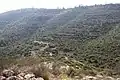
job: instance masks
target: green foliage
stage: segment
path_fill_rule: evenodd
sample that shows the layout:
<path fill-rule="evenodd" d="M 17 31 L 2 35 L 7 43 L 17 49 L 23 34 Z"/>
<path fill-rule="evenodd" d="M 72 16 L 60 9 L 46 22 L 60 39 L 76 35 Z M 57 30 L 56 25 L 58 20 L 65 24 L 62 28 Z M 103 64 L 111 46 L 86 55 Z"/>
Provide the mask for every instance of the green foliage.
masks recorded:
<path fill-rule="evenodd" d="M 59 60 L 61 55 L 62 54 L 57 54 L 61 51 L 63 53 L 62 56 L 67 56 L 67 57 L 75 59 L 89 65 L 90 66 L 102 69 L 109 69 L 117 72 L 120 73 L 119 67 L 120 59 L 120 55 L 119 57 L 120 49 L 119 51 L 120 45 L 120 23 L 119 25 L 120 19 L 120 15 L 119 17 L 120 11 L 120 4 L 108 4 L 104 5 L 86 6 L 81 6 L 73 8 L 67 9 L 25 9 L 12 11 L 0 14 L 0 56 L 3 57 L 13 56 L 15 57 L 28 56 L 32 55 L 29 53 L 33 50 L 37 50 L 39 54 L 42 54 L 42 56 L 48 56 L 48 54 L 40 52 L 39 47 L 37 48 L 32 48 L 38 46 L 38 44 L 33 44 L 33 42 L 37 40 L 39 41 L 41 40 L 53 43 L 57 45 L 58 49 L 59 50 L 54 53 L 58 53 L 52 58 L 58 60 Z M 81 66 L 81 64 L 66 62 L 70 65 L 75 67 L 75 65 Z M 89 67 L 84 67 L 84 69 L 88 68 Z"/>

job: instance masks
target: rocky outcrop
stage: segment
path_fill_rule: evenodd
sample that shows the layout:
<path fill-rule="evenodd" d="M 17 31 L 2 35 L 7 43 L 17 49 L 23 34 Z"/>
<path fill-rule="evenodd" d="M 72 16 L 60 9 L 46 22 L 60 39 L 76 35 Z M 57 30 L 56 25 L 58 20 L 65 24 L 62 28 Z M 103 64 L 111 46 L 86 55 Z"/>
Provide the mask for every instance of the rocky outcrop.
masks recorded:
<path fill-rule="evenodd" d="M 79 62 L 75 60 L 71 60 L 67 57 L 63 57 L 63 60 L 66 61 L 66 64 L 60 63 L 62 62 L 54 61 L 46 61 L 34 63 L 38 58 L 34 58 L 32 57 L 32 61 L 30 57 L 29 61 L 30 59 L 30 62 L 25 62 L 24 65 L 15 65 L 9 68 L 2 71 L 0 76 L 0 80 L 120 80 L 120 78 L 116 78 L 109 76 L 106 75 L 100 72 L 96 71 L 95 73 L 91 72 L 88 72 L 90 73 L 84 71 L 83 69 L 84 68 L 88 69 L 87 68 L 89 67 L 85 67 L 87 66 L 81 62 Z M 79 67 L 75 65 L 79 65 L 83 67 L 83 68 L 79 68 Z M 23 61 L 28 60 L 26 59 L 21 61 L 22 63 L 20 64 L 23 64 Z M 34 61 L 33 61 L 34 59 L 36 60 Z M 85 70 L 87 71 L 89 70 Z"/>
<path fill-rule="evenodd" d="M 41 77 L 36 77 L 36 75 L 32 73 L 22 73 L 22 72 L 16 75 L 14 74 L 15 72 L 11 70 L 3 70 L 2 74 L 1 72 L 0 80 L 45 80 Z M 79 79 L 74 79 L 76 78 L 73 79 L 69 78 L 68 79 L 64 79 L 64 80 L 116 80 L 120 80 L 120 78 L 114 78 L 109 76 L 97 75 L 95 76 L 83 76 L 83 78 Z M 66 78 L 68 77 L 62 76 L 63 77 L 63 78 L 62 78 L 56 77 L 53 76 L 52 78 L 51 76 L 49 80 L 63 80 L 64 77 L 65 78 Z M 65 68 L 63 65 L 61 68 Z"/>
<path fill-rule="evenodd" d="M 1 72 L 0 80 L 45 80 L 41 77 L 36 78 L 34 74 L 32 73 L 20 73 L 16 75 L 15 76 L 15 72 L 11 70 L 3 70 L 2 74 Z"/>
<path fill-rule="evenodd" d="M 35 75 L 33 74 L 27 74 L 23 77 L 26 79 L 36 78 L 35 77 Z"/>
<path fill-rule="evenodd" d="M 118 79 L 108 76 L 97 75 L 95 76 L 86 76 L 81 79 L 82 80 L 119 80 L 119 78 L 116 78 Z"/>
<path fill-rule="evenodd" d="M 15 73 L 11 70 L 3 70 L 3 72 L 1 74 L 2 76 L 7 77 L 14 76 Z"/>

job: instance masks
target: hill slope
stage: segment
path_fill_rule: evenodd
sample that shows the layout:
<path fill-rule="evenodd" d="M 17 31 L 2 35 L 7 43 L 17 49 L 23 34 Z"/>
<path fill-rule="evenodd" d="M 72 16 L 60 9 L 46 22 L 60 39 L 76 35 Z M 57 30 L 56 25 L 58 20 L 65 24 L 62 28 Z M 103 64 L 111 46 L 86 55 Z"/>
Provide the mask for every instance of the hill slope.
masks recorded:
<path fill-rule="evenodd" d="M 41 50 L 40 52 L 39 50 L 39 46 L 34 45 L 33 41 L 45 41 L 49 43 L 54 43 L 57 47 L 57 51 L 51 52 L 53 53 L 57 53 L 52 57 L 54 58 L 60 56 L 60 55 L 69 57 L 82 62 L 91 66 L 102 69 L 109 69 L 114 71 L 120 74 L 119 66 L 120 60 L 119 51 L 120 53 L 119 47 L 120 47 L 119 43 L 120 31 L 120 4 L 108 4 L 104 5 L 86 6 L 81 6 L 73 8 L 67 9 L 26 9 L 14 11 L 12 11 L 0 14 L 0 32 L 1 30 L 0 37 L 0 53 L 3 57 L 6 54 L 11 56 L 15 55 L 20 56 L 27 56 L 31 54 L 31 50 L 37 52 L 35 53 L 41 54 Z M 43 55 L 41 56 L 46 56 L 45 52 L 42 53 Z M 47 51 L 49 52 L 49 48 Z"/>

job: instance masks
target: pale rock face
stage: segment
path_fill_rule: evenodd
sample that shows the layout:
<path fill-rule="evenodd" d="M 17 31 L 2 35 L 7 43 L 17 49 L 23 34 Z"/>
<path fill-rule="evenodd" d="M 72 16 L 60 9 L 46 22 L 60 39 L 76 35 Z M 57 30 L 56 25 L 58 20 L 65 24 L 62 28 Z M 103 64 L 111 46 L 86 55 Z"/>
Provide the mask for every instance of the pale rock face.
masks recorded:
<path fill-rule="evenodd" d="M 15 76 L 11 76 L 6 79 L 7 80 L 21 80 Z"/>
<path fill-rule="evenodd" d="M 54 55 L 50 52 L 49 55 L 52 56 Z"/>
<path fill-rule="evenodd" d="M 2 75 L 2 76 L 7 77 L 13 76 L 15 73 L 11 70 L 3 70 Z"/>
<path fill-rule="evenodd" d="M 6 78 L 2 76 L 0 76 L 0 80 L 6 80 Z"/>
<path fill-rule="evenodd" d="M 96 75 L 96 77 L 102 78 L 104 76 L 100 75 Z"/>
<path fill-rule="evenodd" d="M 118 80 L 120 79 L 116 79 L 112 77 L 108 76 L 96 75 L 95 77 L 91 76 L 86 76 L 81 79 L 82 80 Z"/>
<path fill-rule="evenodd" d="M 18 77 L 19 80 L 24 80 L 24 78 L 22 77 Z"/>
<path fill-rule="evenodd" d="M 68 57 L 65 57 L 66 60 L 68 60 Z"/>
<path fill-rule="evenodd" d="M 21 80 L 24 80 L 25 73 L 21 73 L 16 76 Z"/>
<path fill-rule="evenodd" d="M 50 63 L 44 62 L 44 66 L 47 67 L 47 68 L 52 70 L 53 68 L 53 62 Z"/>
<path fill-rule="evenodd" d="M 87 76 L 82 79 L 80 80 L 97 80 L 97 78 L 92 76 Z"/>
<path fill-rule="evenodd" d="M 60 71 L 65 72 L 63 71 L 68 71 L 69 70 L 69 66 L 68 65 L 66 66 L 62 66 L 60 67 Z"/>
<path fill-rule="evenodd" d="M 26 74 L 25 73 L 21 73 L 17 75 L 20 76 L 24 77 Z"/>
<path fill-rule="evenodd" d="M 33 74 L 27 74 L 26 76 L 25 74 L 25 79 L 35 78 L 35 75 Z"/>
<path fill-rule="evenodd" d="M 105 80 L 117 80 L 111 77 L 106 77 Z"/>
<path fill-rule="evenodd" d="M 25 79 L 28 80 L 36 80 L 36 78 L 31 78 L 29 79 Z"/>
<path fill-rule="evenodd" d="M 118 80 L 120 80 L 120 78 L 115 79 Z"/>
<path fill-rule="evenodd" d="M 96 75 L 97 78 L 101 80 L 103 79 L 103 76 L 101 75 Z"/>
<path fill-rule="evenodd" d="M 41 78 L 36 78 L 36 80 L 44 80 L 44 79 L 40 77 Z"/>
<path fill-rule="evenodd" d="M 44 80 L 44 79 L 40 77 L 41 78 L 35 78 L 25 79 L 28 80 Z"/>
<path fill-rule="evenodd" d="M 53 63 L 49 63 L 48 62 L 47 67 L 52 70 L 53 69 L 52 65 L 53 67 Z"/>

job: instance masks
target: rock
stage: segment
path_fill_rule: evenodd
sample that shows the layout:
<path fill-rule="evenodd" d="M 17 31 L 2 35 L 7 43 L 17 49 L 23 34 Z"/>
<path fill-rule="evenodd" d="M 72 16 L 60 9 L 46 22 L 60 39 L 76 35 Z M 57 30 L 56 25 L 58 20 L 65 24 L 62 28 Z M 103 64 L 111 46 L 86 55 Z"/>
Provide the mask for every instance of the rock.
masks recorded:
<path fill-rule="evenodd" d="M 111 77 L 106 77 L 105 80 L 117 80 Z"/>
<path fill-rule="evenodd" d="M 15 73 L 11 70 L 4 70 L 3 69 L 2 76 L 7 77 L 14 76 Z"/>
<path fill-rule="evenodd" d="M 48 63 L 45 65 L 47 68 L 52 70 L 53 68 L 53 62 L 49 63 Z"/>
<path fill-rule="evenodd" d="M 120 78 L 115 79 L 118 80 L 120 80 Z"/>
<path fill-rule="evenodd" d="M 26 79 L 35 78 L 35 75 L 33 74 L 28 74 L 23 77 Z"/>
<path fill-rule="evenodd" d="M 49 48 L 55 48 L 55 45 L 53 44 L 49 44 Z"/>
<path fill-rule="evenodd" d="M 19 80 L 24 80 L 24 78 L 22 77 L 18 77 Z"/>
<path fill-rule="evenodd" d="M 68 57 L 65 57 L 65 60 L 68 60 Z"/>
<path fill-rule="evenodd" d="M 103 76 L 101 75 L 96 75 L 96 77 L 103 78 Z"/>
<path fill-rule="evenodd" d="M 51 52 L 54 51 L 58 51 L 57 48 L 51 48 L 50 50 Z"/>
<path fill-rule="evenodd" d="M 97 78 L 92 76 L 85 76 L 85 77 L 80 80 L 97 80 Z"/>
<path fill-rule="evenodd" d="M 5 80 L 7 79 L 3 76 L 0 76 L 0 80 Z"/>
<path fill-rule="evenodd" d="M 28 80 L 36 80 L 36 78 L 31 78 L 29 79 L 25 79 Z"/>
<path fill-rule="evenodd" d="M 7 80 L 21 80 L 15 76 L 11 76 L 6 79 Z"/>
<path fill-rule="evenodd" d="M 49 55 L 52 56 L 54 55 L 50 52 Z"/>
<path fill-rule="evenodd" d="M 21 73 L 16 76 L 21 80 L 24 80 L 25 73 Z"/>
<path fill-rule="evenodd" d="M 61 65 L 60 70 L 65 69 L 65 70 L 69 70 L 69 66 L 68 65 L 66 66 L 62 66 Z"/>
<path fill-rule="evenodd" d="M 40 77 L 41 78 L 35 78 L 25 79 L 28 80 L 44 80 L 44 79 Z"/>
<path fill-rule="evenodd" d="M 104 78 L 102 75 L 96 75 L 97 78 L 101 80 Z"/>
<path fill-rule="evenodd" d="M 18 74 L 18 76 L 24 77 L 26 74 L 25 73 L 22 73 Z"/>
<path fill-rule="evenodd" d="M 41 78 L 36 78 L 36 80 L 44 80 L 44 79 L 40 77 Z"/>

